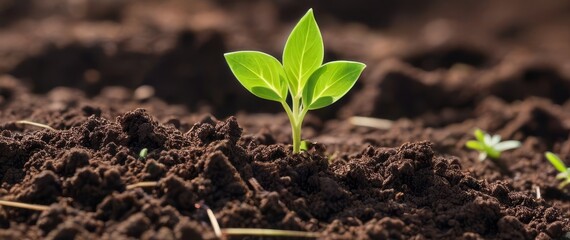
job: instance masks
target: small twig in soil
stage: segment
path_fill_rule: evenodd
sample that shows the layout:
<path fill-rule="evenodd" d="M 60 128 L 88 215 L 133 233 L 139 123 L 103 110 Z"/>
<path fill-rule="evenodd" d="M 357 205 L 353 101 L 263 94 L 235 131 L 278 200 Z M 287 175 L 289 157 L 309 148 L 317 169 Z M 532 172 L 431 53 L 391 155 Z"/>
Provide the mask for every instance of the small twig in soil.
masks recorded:
<path fill-rule="evenodd" d="M 20 120 L 15 122 L 17 123 L 15 124 L 20 124 L 29 125 L 46 129 L 53 131 L 55 131 L 57 130 L 47 125 L 39 123 L 26 120 Z"/>
<path fill-rule="evenodd" d="M 384 130 L 389 129 L 393 126 L 393 121 L 384 119 L 375 118 L 367 117 L 355 116 L 349 118 L 349 122 L 354 125 L 359 126 L 375 128 Z"/>
<path fill-rule="evenodd" d="M 27 209 L 32 210 L 40 211 L 44 211 L 49 210 L 49 206 L 42 205 L 30 204 L 18 202 L 9 201 L 5 200 L 0 200 L 0 205 L 12 207 Z"/>
<path fill-rule="evenodd" d="M 155 187 L 159 185 L 159 183 L 155 181 L 148 181 L 146 182 L 141 182 L 129 185 L 126 186 L 127 191 L 128 190 L 140 187 Z"/>
<path fill-rule="evenodd" d="M 268 229 L 246 228 L 226 228 L 222 229 L 222 233 L 226 235 L 247 235 L 258 236 L 291 237 L 299 237 L 312 238 L 316 238 L 321 237 L 319 233 L 306 232 L 302 231 L 283 230 L 273 229 Z"/>
<path fill-rule="evenodd" d="M 210 221 L 215 234 L 218 239 L 225 235 L 227 236 L 232 235 L 239 235 L 262 236 L 285 237 L 297 237 L 316 238 L 321 237 L 319 233 L 306 232 L 302 231 L 285 230 L 273 229 L 249 228 L 227 228 L 221 229 L 213 211 L 209 207 L 203 203 L 196 203 L 195 206 L 198 209 L 202 208 L 206 210 L 208 217 Z"/>
<path fill-rule="evenodd" d="M 255 178 L 251 178 L 247 180 L 251 184 L 255 191 L 259 192 L 260 193 L 267 192 L 264 189 Z"/>
<path fill-rule="evenodd" d="M 196 203 L 195 206 L 195 208 L 199 209 L 201 208 L 206 210 L 207 214 L 213 229 L 215 234 L 217 238 L 221 238 L 222 236 L 222 232 L 220 228 L 219 224 L 212 210 L 206 205 L 202 203 Z"/>

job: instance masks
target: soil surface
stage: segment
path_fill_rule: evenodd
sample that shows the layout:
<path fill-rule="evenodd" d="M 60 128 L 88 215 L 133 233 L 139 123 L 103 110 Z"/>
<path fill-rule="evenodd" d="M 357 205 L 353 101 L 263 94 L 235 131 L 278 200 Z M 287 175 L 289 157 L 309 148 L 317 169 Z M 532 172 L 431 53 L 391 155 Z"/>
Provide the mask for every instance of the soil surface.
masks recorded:
<path fill-rule="evenodd" d="M 49 206 L 49 210 L 39 211 L 0 206 L 0 239 L 216 239 L 215 233 L 204 209 L 196 209 L 196 203 L 211 207 L 221 228 L 267 228 L 317 232 L 325 239 L 570 239 L 570 188 L 557 189 L 556 171 L 543 156 L 545 150 L 557 153 L 570 167 L 570 4 L 567 0 L 520 3 L 516 1 L 384 1 L 380 3 L 352 0 L 350 5 L 325 1 L 181 1 L 142 1 L 0 0 L 0 199 Z M 255 49 L 279 56 L 287 35 L 299 17 L 310 7 L 314 9 L 324 37 L 327 60 L 347 59 L 365 62 L 369 66 L 353 90 L 330 108 L 309 113 L 304 123 L 303 138 L 313 142 L 307 152 L 291 154 L 289 122 L 278 104 L 254 98 L 235 81 L 222 56 L 225 51 Z M 499 160 L 477 161 L 477 153 L 463 147 L 476 127 L 523 143 L 521 148 L 504 152 Z M 380 129 L 355 125 L 353 115 L 391 120 L 391 127 Z M 50 125 L 55 131 L 16 123 L 22 119 Z M 128 185 L 155 180 L 158 186 L 132 188 Z M 141 159 L 138 152 L 147 147 L 148 155 Z M 240 239 L 261 239 L 253 235 Z"/>

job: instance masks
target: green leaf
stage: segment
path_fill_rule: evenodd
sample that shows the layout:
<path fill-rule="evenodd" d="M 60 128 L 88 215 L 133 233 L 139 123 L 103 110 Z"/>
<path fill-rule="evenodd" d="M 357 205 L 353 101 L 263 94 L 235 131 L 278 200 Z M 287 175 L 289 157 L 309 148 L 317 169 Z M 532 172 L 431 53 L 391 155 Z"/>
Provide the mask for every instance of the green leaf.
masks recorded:
<path fill-rule="evenodd" d="M 309 143 L 308 142 L 303 140 L 302 142 L 301 140 L 300 150 L 303 151 L 307 151 L 309 147 Z"/>
<path fill-rule="evenodd" d="M 502 152 L 506 150 L 515 149 L 520 147 L 522 142 L 514 140 L 510 140 L 508 141 L 500 142 L 494 145 L 493 148 L 497 151 Z M 495 136 L 497 136 L 496 134 Z"/>
<path fill-rule="evenodd" d="M 143 148 L 139 153 L 139 159 L 146 159 L 147 153 L 148 155 L 148 150 L 147 148 Z"/>
<path fill-rule="evenodd" d="M 288 38 L 284 48 L 283 57 L 283 65 L 284 69 L 292 95 L 296 96 L 301 93 L 309 77 L 315 70 L 321 66 L 324 56 L 324 47 L 321 34 L 318 26 L 314 17 L 312 9 L 310 9 L 301 19 L 294 28 Z"/>
<path fill-rule="evenodd" d="M 557 174 L 555 178 L 558 179 L 570 179 L 570 173 L 567 171 L 563 172 L 561 172 Z"/>
<path fill-rule="evenodd" d="M 466 142 L 466 147 L 474 150 L 482 151 L 484 150 L 484 146 L 479 142 L 474 140 L 470 140 Z"/>
<path fill-rule="evenodd" d="M 487 134 L 484 134 L 484 143 L 488 146 L 492 146 L 492 139 L 491 135 Z"/>
<path fill-rule="evenodd" d="M 498 159 L 500 157 L 501 153 L 501 152 L 498 151 L 491 147 L 487 146 L 485 146 L 485 152 L 487 153 L 488 157 L 492 158 L 493 159 Z"/>
<path fill-rule="evenodd" d="M 551 152 L 547 152 L 546 151 L 545 156 L 550 163 L 560 172 L 562 173 L 567 171 L 567 169 L 565 165 L 558 156 L 554 154 Z"/>
<path fill-rule="evenodd" d="M 223 54 L 231 70 L 241 84 L 248 90 L 255 95 L 264 99 L 282 102 L 287 98 L 287 87 L 283 75 L 284 75 L 282 67 L 278 60 L 267 54 L 255 51 L 240 51 Z"/>
<path fill-rule="evenodd" d="M 474 131 L 474 135 L 478 141 L 482 143 L 486 143 L 485 140 L 485 135 L 486 135 L 481 129 L 477 129 Z"/>
<path fill-rule="evenodd" d="M 362 72 L 366 66 L 365 64 L 357 62 L 345 61 L 333 61 L 325 64 L 316 70 L 309 78 L 303 92 L 303 106 L 311 110 L 318 109 L 329 105 L 335 102 L 345 95 L 354 85 Z"/>
<path fill-rule="evenodd" d="M 501 136 L 499 135 L 494 135 L 490 138 L 489 145 L 493 146 L 497 144 L 501 141 Z"/>

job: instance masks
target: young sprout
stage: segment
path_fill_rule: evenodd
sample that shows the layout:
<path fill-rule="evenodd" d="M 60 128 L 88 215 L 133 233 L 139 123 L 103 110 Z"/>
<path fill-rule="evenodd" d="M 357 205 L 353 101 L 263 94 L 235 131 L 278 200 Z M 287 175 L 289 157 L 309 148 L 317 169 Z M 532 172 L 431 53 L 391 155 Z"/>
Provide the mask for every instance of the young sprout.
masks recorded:
<path fill-rule="evenodd" d="M 304 141 L 301 141 L 300 148 L 300 150 L 305 151 L 307 151 L 309 148 L 310 143 L 306 141 L 302 140 Z"/>
<path fill-rule="evenodd" d="M 556 177 L 556 179 L 564 180 L 559 184 L 558 188 L 559 187 L 561 189 L 565 187 L 566 185 L 570 184 L 570 168 L 567 168 L 563 161 L 556 155 L 551 152 L 547 152 L 546 151 L 545 156 L 547 159 L 559 172 Z"/>
<path fill-rule="evenodd" d="M 503 151 L 513 149 L 520 147 L 521 143 L 515 140 L 512 140 L 501 142 L 501 137 L 498 135 L 494 135 L 492 136 L 486 133 L 479 129 L 475 129 L 474 134 L 476 140 L 471 140 L 466 143 L 466 147 L 475 150 L 479 151 L 479 161 L 482 161 L 489 157 L 492 159 L 498 159 Z"/>
<path fill-rule="evenodd" d="M 227 53 L 224 56 L 231 70 L 240 83 L 249 91 L 257 97 L 281 103 L 290 121 L 292 130 L 293 152 L 298 153 L 301 149 L 301 129 L 304 118 L 308 111 L 325 107 L 337 101 L 347 93 L 354 85 L 365 67 L 365 64 L 351 61 L 334 61 L 323 64 L 324 48 L 322 37 L 311 8 L 310 8 L 293 29 L 286 42 L 283 53 L 282 64 L 275 58 L 262 52 L 254 51 L 242 51 Z M 287 103 L 289 97 L 291 104 Z"/>
<path fill-rule="evenodd" d="M 143 160 L 146 159 L 148 153 L 148 149 L 147 148 L 143 148 L 139 153 L 139 159 Z"/>

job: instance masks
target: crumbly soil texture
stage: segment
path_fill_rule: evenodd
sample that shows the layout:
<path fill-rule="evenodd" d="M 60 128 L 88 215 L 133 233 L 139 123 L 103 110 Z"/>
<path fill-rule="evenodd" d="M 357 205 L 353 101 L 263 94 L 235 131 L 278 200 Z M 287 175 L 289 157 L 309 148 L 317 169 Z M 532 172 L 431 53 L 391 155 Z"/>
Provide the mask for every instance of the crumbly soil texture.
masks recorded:
<path fill-rule="evenodd" d="M 544 159 L 544 151 L 556 152 L 570 167 L 570 5 L 567 0 L 520 3 L 516 1 L 362 1 L 223 1 L 138 1 L 0 0 L 0 199 L 49 207 L 40 211 L 0 205 L 0 239 L 218 239 L 206 210 L 211 208 L 221 228 L 256 228 L 291 230 L 316 233 L 323 239 L 570 239 L 570 188 L 558 189 L 557 171 Z M 309 113 L 304 123 L 303 138 L 312 142 L 307 151 L 292 155 L 289 123 L 278 104 L 254 98 L 235 81 L 224 62 L 223 52 L 254 48 L 278 56 L 292 24 L 310 7 L 314 9 L 324 37 L 327 60 L 347 59 L 365 62 L 369 66 L 353 90 L 330 108 Z M 523 143 L 521 148 L 504 152 L 498 160 L 477 161 L 477 153 L 463 147 L 476 127 Z M 364 126 L 353 115 L 389 120 L 388 125 Z M 54 130 L 18 123 L 21 119 L 48 125 Z M 265 239 L 269 237 L 223 235 L 224 239 Z M 146 147 L 148 156 L 138 156 Z"/>

